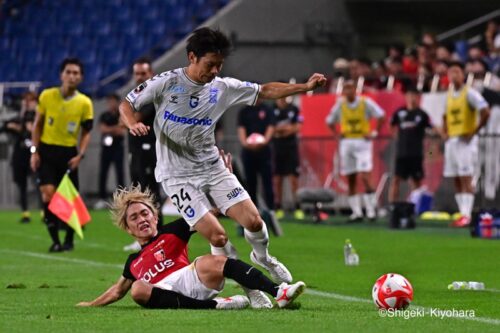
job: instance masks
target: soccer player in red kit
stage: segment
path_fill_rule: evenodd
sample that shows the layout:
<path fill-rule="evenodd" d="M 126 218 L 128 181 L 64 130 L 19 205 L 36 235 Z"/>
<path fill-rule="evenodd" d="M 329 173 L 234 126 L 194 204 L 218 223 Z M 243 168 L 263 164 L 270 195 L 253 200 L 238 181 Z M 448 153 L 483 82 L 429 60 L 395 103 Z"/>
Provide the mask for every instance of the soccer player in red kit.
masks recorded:
<path fill-rule="evenodd" d="M 247 307 L 249 302 L 247 297 L 238 295 L 227 298 L 216 297 L 223 288 L 226 277 L 234 280 L 246 288 L 264 291 L 274 297 L 279 307 L 285 307 L 304 291 L 305 285 L 302 281 L 291 285 L 284 283 L 277 285 L 255 268 L 239 260 L 217 255 L 205 255 L 197 258 L 191 263 L 188 257 L 188 242 L 192 233 L 188 224 L 181 218 L 157 229 L 158 212 L 149 190 L 141 191 L 140 187 L 132 187 L 128 189 L 120 189 L 115 192 L 112 209 L 113 216 L 116 224 L 135 238 L 142 247 L 141 251 L 130 255 L 125 265 L 122 275 L 117 282 L 101 295 L 91 302 L 79 302 L 77 306 L 104 306 L 115 302 L 124 297 L 130 289 L 131 295 L 135 302 L 146 308 L 235 309 Z"/>

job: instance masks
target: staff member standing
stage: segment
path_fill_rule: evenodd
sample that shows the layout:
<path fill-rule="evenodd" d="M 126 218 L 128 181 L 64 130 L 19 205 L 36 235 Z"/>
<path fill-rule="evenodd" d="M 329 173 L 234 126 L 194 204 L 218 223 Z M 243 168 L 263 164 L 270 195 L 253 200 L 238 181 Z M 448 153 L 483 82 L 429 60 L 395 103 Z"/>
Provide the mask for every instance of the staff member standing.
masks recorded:
<path fill-rule="evenodd" d="M 412 87 L 405 92 L 406 106 L 399 109 L 394 113 L 391 119 L 391 127 L 396 137 L 396 150 L 395 173 L 391 181 L 389 192 L 389 202 L 392 203 L 398 200 L 399 196 L 399 188 L 401 180 L 405 181 L 411 178 L 410 187 L 412 191 L 420 187 L 424 177 L 423 158 L 423 143 L 426 131 L 433 128 L 428 115 L 425 111 L 419 108 L 419 98 L 418 91 Z"/>
<path fill-rule="evenodd" d="M 37 98 L 36 94 L 32 92 L 28 92 L 23 96 L 22 107 L 19 117 L 6 123 L 6 129 L 14 134 L 15 138 L 11 164 L 13 173 L 13 179 L 19 190 L 20 205 L 22 210 L 22 214 L 21 223 L 29 223 L 31 220 L 28 208 L 28 196 L 27 191 L 28 179 L 31 175 L 30 168 L 30 156 L 31 136 L 37 103 Z"/>
<path fill-rule="evenodd" d="M 99 173 L 99 194 L 100 200 L 96 206 L 101 209 L 106 207 L 107 192 L 106 188 L 108 176 L 108 171 L 113 163 L 116 173 L 117 187 L 124 187 L 124 148 L 123 143 L 126 133 L 126 129 L 120 122 L 120 116 L 118 108 L 120 101 L 120 97 L 115 94 L 109 94 L 106 99 L 109 110 L 102 113 L 99 119 L 99 129 L 102 135 L 101 142 L 100 168 Z"/>
<path fill-rule="evenodd" d="M 288 102 L 286 98 L 276 99 L 276 105 L 274 109 L 274 115 L 276 119 L 276 123 L 273 142 L 274 146 L 274 181 L 276 215 L 280 220 L 285 215 L 281 204 L 282 200 L 283 180 L 288 178 L 290 182 L 294 206 L 294 218 L 300 220 L 304 220 L 304 214 L 300 207 L 297 197 L 299 171 L 300 167 L 299 157 L 298 134 L 300 130 L 302 119 L 296 106 Z"/>
<path fill-rule="evenodd" d="M 373 145 L 372 140 L 377 137 L 384 120 L 385 112 L 374 101 L 367 97 L 356 95 L 356 87 L 353 80 L 349 80 L 344 83 L 343 90 L 344 97 L 340 98 L 332 108 L 325 121 L 335 136 L 336 132 L 335 124 L 340 122 L 340 141 L 339 145 L 340 157 L 340 172 L 342 176 L 346 176 L 348 180 L 348 187 L 349 195 L 348 199 L 350 207 L 353 212 L 349 219 L 350 222 L 361 221 L 363 218 L 361 197 L 365 203 L 367 219 L 374 221 L 376 217 L 376 202 L 374 190 L 375 189 L 371 181 L 371 173 L 373 166 Z M 365 194 L 358 193 L 358 178 L 361 178 L 365 188 Z M 371 118 L 376 118 L 376 128 L 372 131 L 370 123 Z"/>
<path fill-rule="evenodd" d="M 446 140 L 445 151 L 444 177 L 453 177 L 456 191 L 455 197 L 461 216 L 452 225 L 458 227 L 469 225 L 474 202 L 474 192 L 472 182 L 472 177 L 476 171 L 478 156 L 478 132 L 487 123 L 490 113 L 489 105 L 480 93 L 474 89 L 466 86 L 464 82 L 465 76 L 463 66 L 460 62 L 451 63 L 448 69 L 448 76 L 452 85 L 448 93 L 443 124 L 443 135 Z"/>
<path fill-rule="evenodd" d="M 272 155 L 270 143 L 274 133 L 275 119 L 273 112 L 258 100 L 255 106 L 247 106 L 240 110 L 238 117 L 238 134 L 239 140 L 242 146 L 242 157 L 247 185 L 248 192 L 253 202 L 257 203 L 257 176 L 260 174 L 264 191 L 265 202 L 270 210 L 274 209 L 274 196 L 272 178 Z M 264 136 L 264 141 L 257 143 L 249 143 L 247 139 L 251 134 L 259 134 Z"/>
<path fill-rule="evenodd" d="M 44 207 L 45 219 L 49 233 L 53 243 L 49 248 L 49 252 L 69 251 L 73 249 L 73 242 L 74 230 L 66 226 L 66 235 L 63 246 L 60 242 L 58 232 L 59 226 L 62 222 L 48 210 L 48 205 L 66 171 L 70 170 L 69 177 L 78 189 L 78 179 L 77 168 L 83 158 L 89 143 L 93 120 L 93 107 L 90 98 L 76 90 L 83 78 L 83 65 L 78 58 L 66 58 L 60 66 L 60 78 L 62 83 L 60 87 L 49 88 L 42 91 L 39 100 L 32 137 L 31 158 L 31 168 L 38 173 L 40 190 Z"/>

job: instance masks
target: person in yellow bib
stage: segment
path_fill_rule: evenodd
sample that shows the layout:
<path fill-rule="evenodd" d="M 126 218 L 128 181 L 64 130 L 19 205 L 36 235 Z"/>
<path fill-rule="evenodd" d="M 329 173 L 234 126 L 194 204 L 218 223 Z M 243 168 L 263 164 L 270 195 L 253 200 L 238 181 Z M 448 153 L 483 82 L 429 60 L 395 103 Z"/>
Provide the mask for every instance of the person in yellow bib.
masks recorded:
<path fill-rule="evenodd" d="M 332 108 L 326 119 L 327 124 L 335 136 L 337 132 L 336 123 L 340 123 L 340 141 L 339 145 L 340 161 L 340 175 L 347 176 L 348 184 L 348 201 L 352 214 L 348 220 L 352 222 L 363 220 L 362 201 L 365 205 L 367 218 L 373 221 L 376 217 L 376 202 L 374 188 L 371 182 L 371 172 L 373 167 L 372 144 L 372 139 L 376 138 L 385 118 L 385 112 L 379 105 L 369 98 L 356 95 L 356 86 L 352 80 L 347 80 L 343 86 L 343 95 Z M 358 175 L 364 185 L 365 193 L 358 193 L 357 183 Z M 370 118 L 377 118 L 376 129 L 371 129 Z"/>
<path fill-rule="evenodd" d="M 443 134 L 445 141 L 445 160 L 443 173 L 445 177 L 453 177 L 456 191 L 455 197 L 461 216 L 460 218 L 453 222 L 453 226 L 461 227 L 469 225 L 474 202 L 474 191 L 472 183 L 472 177 L 477 172 L 478 150 L 478 142 L 477 133 L 487 122 L 490 114 L 489 105 L 480 93 L 464 84 L 465 77 L 463 66 L 460 62 L 453 62 L 448 69 L 448 75 L 451 85 L 448 93 L 443 122 Z"/>
<path fill-rule="evenodd" d="M 83 74 L 83 66 L 79 59 L 73 58 L 67 58 L 61 63 L 60 72 L 61 86 L 43 90 L 40 96 L 32 134 L 31 158 L 30 162 L 32 170 L 37 172 L 40 190 L 44 207 L 44 218 L 53 243 L 49 248 L 49 252 L 69 251 L 73 249 L 73 241 L 74 231 L 65 225 L 66 229 L 66 236 L 62 246 L 60 242 L 58 232 L 62 222 L 48 210 L 48 205 L 59 183 L 68 169 L 72 171 L 68 174 L 74 184 L 78 189 L 78 179 L 77 168 L 84 155 L 90 140 L 90 133 L 93 123 L 93 108 L 91 99 L 77 90 L 78 85 L 82 82 Z"/>

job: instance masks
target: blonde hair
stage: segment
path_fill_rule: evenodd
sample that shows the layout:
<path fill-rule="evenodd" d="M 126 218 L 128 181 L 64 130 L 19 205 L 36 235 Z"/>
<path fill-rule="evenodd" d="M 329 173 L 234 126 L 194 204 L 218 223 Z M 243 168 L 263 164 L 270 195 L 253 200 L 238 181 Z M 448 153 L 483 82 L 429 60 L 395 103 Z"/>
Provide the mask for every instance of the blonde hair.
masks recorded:
<path fill-rule="evenodd" d="M 141 203 L 148 207 L 155 216 L 158 216 L 158 208 L 155 203 L 155 197 L 147 187 L 143 192 L 140 185 L 136 186 L 132 186 L 129 188 L 120 188 L 115 191 L 113 195 L 113 201 L 111 204 L 111 213 L 115 225 L 124 230 L 128 229 L 127 220 L 127 210 L 130 205 L 134 203 Z"/>

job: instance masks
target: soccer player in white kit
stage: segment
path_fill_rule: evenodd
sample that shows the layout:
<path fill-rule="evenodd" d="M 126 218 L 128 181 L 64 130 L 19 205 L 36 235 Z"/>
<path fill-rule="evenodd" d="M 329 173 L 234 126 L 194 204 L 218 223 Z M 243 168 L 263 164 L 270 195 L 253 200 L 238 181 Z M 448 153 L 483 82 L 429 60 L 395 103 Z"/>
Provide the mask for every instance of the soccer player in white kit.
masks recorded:
<path fill-rule="evenodd" d="M 384 120 L 384 111 L 372 100 L 366 97 L 360 97 L 356 96 L 356 88 L 353 80 L 349 80 L 344 83 L 343 90 L 343 95 L 332 108 L 326 119 L 327 124 L 334 134 L 336 133 L 335 123 L 340 123 L 340 142 L 339 146 L 340 160 L 340 174 L 347 177 L 348 183 L 348 200 L 352 213 L 349 219 L 352 222 L 362 220 L 363 216 L 362 210 L 361 197 L 365 203 L 367 219 L 374 220 L 376 217 L 376 203 L 374 189 L 370 177 L 373 166 L 372 139 L 376 138 Z M 359 194 L 357 188 L 357 184 L 358 174 L 365 185 L 365 194 Z M 369 122 L 371 118 L 377 119 L 376 130 L 371 130 Z"/>
<path fill-rule="evenodd" d="M 445 147 L 445 160 L 443 173 L 445 177 L 453 177 L 456 191 L 455 197 L 461 216 L 451 224 L 457 228 L 469 225 L 474 201 L 474 191 L 472 183 L 472 177 L 477 172 L 478 150 L 478 142 L 477 133 L 487 122 L 490 114 L 489 105 L 480 93 L 474 89 L 466 86 L 464 82 L 465 77 L 462 63 L 456 62 L 449 65 L 448 74 L 451 84 L 447 99 L 443 122 L 443 135 L 446 140 Z"/>
<path fill-rule="evenodd" d="M 156 178 L 189 225 L 211 242 L 212 254 L 236 258 L 236 252 L 227 238 L 225 231 L 217 219 L 209 210 L 214 206 L 224 214 L 237 221 L 244 229 L 245 237 L 253 249 L 250 256 L 252 262 L 265 268 L 276 282 L 292 282 L 292 276 L 286 267 L 268 253 L 269 238 L 267 229 L 255 205 L 234 175 L 228 171 L 215 146 L 214 130 L 216 122 L 229 107 L 241 105 L 253 105 L 257 99 L 276 99 L 312 90 L 326 83 L 325 75 L 314 73 L 305 84 L 290 84 L 273 82 L 261 85 L 230 78 L 221 78 L 217 76 L 220 72 L 225 58 L 229 54 L 230 42 L 222 32 L 205 27 L 195 30 L 188 40 L 186 49 L 189 62 L 187 67 L 164 72 L 143 83 L 127 95 L 126 100 L 121 103 L 120 110 L 123 120 L 132 135 L 145 135 L 150 129 L 142 123 L 136 121 L 133 115 L 134 110 L 140 110 L 143 105 L 153 102 L 157 111 L 154 126 L 156 140 L 157 165 L 155 171 Z"/>

